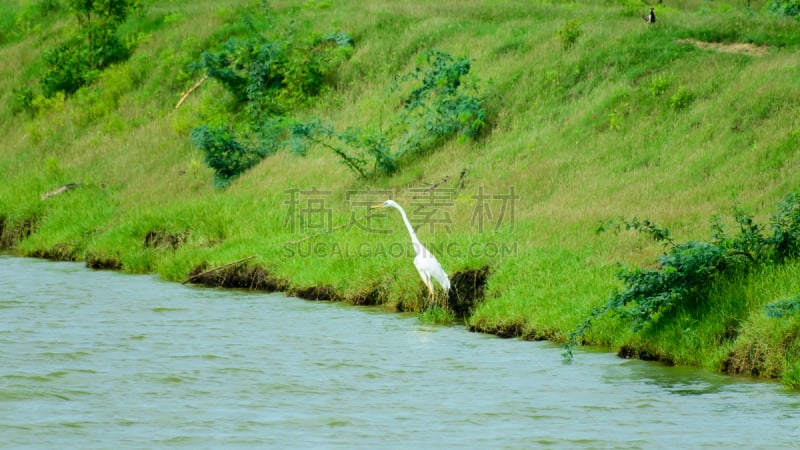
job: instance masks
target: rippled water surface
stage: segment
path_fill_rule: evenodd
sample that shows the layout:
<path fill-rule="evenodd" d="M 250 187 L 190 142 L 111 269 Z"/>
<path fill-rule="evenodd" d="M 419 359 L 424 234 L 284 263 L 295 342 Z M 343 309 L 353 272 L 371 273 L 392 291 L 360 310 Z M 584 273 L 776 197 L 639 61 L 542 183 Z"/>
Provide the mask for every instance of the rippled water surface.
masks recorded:
<path fill-rule="evenodd" d="M 73 263 L 60 263 L 0 256 L 0 448 L 543 448 L 796 448 L 800 439 L 800 397 L 776 384 L 710 374 L 702 371 L 620 359 L 609 353 L 579 352 L 575 364 L 563 364 L 558 346 L 498 338 L 466 332 L 463 328 L 427 326 L 415 317 L 335 304 L 310 302 L 272 294 L 206 289 L 159 281 L 156 277 L 92 271 Z"/>

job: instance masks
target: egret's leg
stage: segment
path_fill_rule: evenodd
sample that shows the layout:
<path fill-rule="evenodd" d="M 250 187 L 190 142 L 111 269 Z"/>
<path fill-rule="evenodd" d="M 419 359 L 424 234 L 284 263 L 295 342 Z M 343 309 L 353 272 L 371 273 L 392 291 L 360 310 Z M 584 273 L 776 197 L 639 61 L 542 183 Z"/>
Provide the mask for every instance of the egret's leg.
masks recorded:
<path fill-rule="evenodd" d="M 428 298 L 426 304 L 426 309 L 431 307 L 431 306 L 435 304 L 435 300 L 433 287 L 431 281 L 429 280 L 425 280 L 425 283 L 428 289 Z"/>

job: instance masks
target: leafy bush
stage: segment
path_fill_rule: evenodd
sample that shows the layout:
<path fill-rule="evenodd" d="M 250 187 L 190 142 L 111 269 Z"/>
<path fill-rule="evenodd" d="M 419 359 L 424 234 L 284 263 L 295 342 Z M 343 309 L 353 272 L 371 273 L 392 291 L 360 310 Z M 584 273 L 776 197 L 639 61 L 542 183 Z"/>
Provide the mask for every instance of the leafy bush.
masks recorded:
<path fill-rule="evenodd" d="M 769 13 L 777 15 L 794 17 L 796 18 L 800 18 L 800 0 L 772 0 L 769 2 L 765 3 L 764 7 Z"/>
<path fill-rule="evenodd" d="M 129 12 L 138 7 L 138 0 L 69 0 L 69 6 L 78 23 L 78 31 L 74 37 L 44 52 L 45 72 L 41 80 L 42 91 L 48 98 L 60 91 L 70 95 L 82 86 L 90 83 L 98 76 L 100 71 L 111 64 L 126 60 L 132 53 L 130 46 L 122 42 L 116 34 L 119 26 L 126 18 Z"/>
<path fill-rule="evenodd" d="M 204 70 L 208 76 L 217 80 L 242 104 L 246 104 L 255 119 L 266 116 L 282 115 L 318 96 L 324 90 L 326 77 L 352 52 L 353 40 L 346 33 L 332 33 L 320 38 L 312 38 L 305 42 L 297 42 L 288 31 L 284 36 L 271 40 L 256 33 L 247 38 L 231 38 L 217 50 L 203 52 L 199 61 L 191 66 L 195 69 Z"/>
<path fill-rule="evenodd" d="M 467 58 L 455 58 L 448 54 L 438 51 L 427 51 L 422 54 L 416 67 L 409 73 L 399 77 L 390 90 L 391 94 L 401 93 L 400 102 L 404 108 L 385 132 L 372 127 L 350 127 L 343 131 L 338 131 L 317 121 L 294 125 L 292 133 L 296 150 L 304 153 L 303 141 L 310 141 L 334 151 L 346 166 L 362 178 L 367 178 L 377 172 L 392 173 L 399 167 L 399 160 L 436 147 L 456 135 L 466 139 L 477 139 L 486 125 L 487 115 L 483 99 L 479 94 L 476 81 L 468 78 L 471 66 Z"/>
<path fill-rule="evenodd" d="M 712 238 L 710 242 L 691 241 L 680 244 L 675 244 L 668 231 L 648 221 L 633 220 L 617 222 L 601 227 L 600 231 L 611 230 L 632 229 L 643 233 L 658 241 L 663 242 L 668 249 L 667 253 L 657 258 L 657 269 L 621 269 L 617 275 L 626 287 L 614 293 L 603 306 L 593 310 L 591 314 L 570 336 L 566 346 L 568 358 L 572 356 L 571 348 L 578 344 L 595 319 L 609 312 L 617 315 L 630 323 L 633 330 L 638 331 L 652 322 L 666 318 L 678 303 L 687 304 L 690 300 L 703 303 L 712 284 L 718 278 L 728 276 L 756 265 L 779 264 L 791 258 L 800 258 L 800 196 L 793 193 L 786 196 L 778 205 L 778 211 L 771 218 L 769 227 L 755 223 L 751 215 L 738 208 L 734 208 L 734 219 L 738 227 L 738 232 L 731 236 L 717 217 L 712 219 Z"/>
<path fill-rule="evenodd" d="M 583 34 L 582 25 L 582 21 L 575 19 L 574 20 L 566 21 L 561 29 L 558 30 L 557 34 L 564 50 L 568 50 L 576 44 L 578 40 Z"/>
<path fill-rule="evenodd" d="M 678 111 L 686 108 L 692 103 L 694 99 L 694 95 L 689 89 L 684 87 L 680 87 L 670 98 L 669 102 L 669 106 L 674 110 Z"/>
<path fill-rule="evenodd" d="M 231 117 L 231 122 L 239 122 L 238 133 L 231 126 L 215 127 L 204 125 L 192 130 L 191 141 L 205 153 L 205 160 L 215 171 L 214 183 L 219 187 L 227 186 L 233 179 L 279 149 L 288 136 L 287 129 L 293 121 L 290 114 L 325 91 L 330 73 L 353 51 L 353 40 L 345 33 L 333 33 L 320 37 L 312 37 L 304 41 L 295 39 L 293 32 L 289 31 L 271 40 L 258 33 L 250 18 L 244 17 L 244 24 L 249 33 L 246 37 L 231 37 L 218 50 L 202 52 L 199 60 L 190 67 L 195 70 L 203 70 L 207 76 L 220 82 L 236 99 L 237 109 Z"/>
<path fill-rule="evenodd" d="M 13 113 L 17 114 L 23 111 L 31 111 L 32 104 L 35 96 L 32 86 L 23 86 L 21 87 L 12 89 L 12 101 L 11 108 Z"/>
<path fill-rule="evenodd" d="M 768 317 L 773 318 L 781 318 L 800 314 L 800 295 L 786 299 L 785 299 L 770 303 L 765 306 L 765 312 Z"/>
<path fill-rule="evenodd" d="M 310 141 L 332 150 L 350 170 L 365 179 L 377 169 L 390 173 L 397 169 L 397 163 L 396 158 L 385 136 L 377 130 L 365 130 L 355 127 L 351 127 L 342 132 L 338 132 L 330 126 L 317 121 L 303 123 L 299 122 L 294 124 L 291 130 L 293 148 L 296 153 L 305 154 L 305 141 Z M 373 164 L 373 169 L 368 168 L 371 160 Z"/>
<path fill-rule="evenodd" d="M 435 145 L 440 140 L 458 134 L 466 138 L 476 139 L 486 124 L 487 113 L 483 106 L 483 99 L 478 96 L 477 81 L 466 79 L 472 66 L 466 57 L 455 58 L 448 54 L 440 51 L 426 51 L 421 57 L 416 68 L 410 73 L 400 78 L 399 85 L 393 89 L 398 90 L 402 84 L 418 81 L 422 84 L 413 89 L 403 101 L 406 114 L 401 117 L 400 123 L 409 129 L 423 129 L 426 133 L 416 139 L 410 137 L 402 149 L 403 153 L 426 148 L 426 144 Z M 430 138 L 427 143 L 424 137 Z"/>
<path fill-rule="evenodd" d="M 652 78 L 651 82 L 650 91 L 654 97 L 658 97 L 662 95 L 667 91 L 670 86 L 671 82 L 667 76 L 663 75 L 659 75 Z"/>
<path fill-rule="evenodd" d="M 43 58 L 47 69 L 41 80 L 42 90 L 45 96 L 51 97 L 57 92 L 73 93 L 83 85 L 89 83 L 98 73 L 91 70 L 88 57 L 88 49 L 82 46 L 79 38 L 63 43 L 51 49 L 45 50 Z"/>
<path fill-rule="evenodd" d="M 232 130 L 226 126 L 214 127 L 204 125 L 192 130 L 191 137 L 191 142 L 204 151 L 204 158 L 208 166 L 215 170 L 214 184 L 218 187 L 226 187 L 231 181 L 256 164 L 271 152 L 268 148 L 243 144 L 236 139 Z"/>
<path fill-rule="evenodd" d="M 782 263 L 788 259 L 800 257 L 800 195 L 792 193 L 785 198 L 778 204 L 778 211 L 772 216 L 770 225 L 772 234 L 767 243 L 772 250 L 770 255 L 775 262 Z"/>

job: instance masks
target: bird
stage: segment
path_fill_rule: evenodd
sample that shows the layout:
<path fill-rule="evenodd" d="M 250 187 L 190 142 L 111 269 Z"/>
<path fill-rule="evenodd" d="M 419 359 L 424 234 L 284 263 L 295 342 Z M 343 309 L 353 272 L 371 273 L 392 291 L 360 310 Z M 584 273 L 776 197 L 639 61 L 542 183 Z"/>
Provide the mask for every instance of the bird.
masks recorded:
<path fill-rule="evenodd" d="M 442 288 L 446 295 L 450 289 L 450 280 L 441 265 L 432 253 L 420 243 L 410 222 L 403 208 L 399 204 L 392 200 L 387 200 L 380 204 L 373 206 L 372 209 L 389 207 L 397 209 L 400 213 L 409 233 L 416 255 L 414 259 L 414 264 L 418 271 L 428 291 L 428 301 L 430 305 L 435 298 L 434 289 L 432 280 L 435 280 Z"/>
<path fill-rule="evenodd" d="M 650 10 L 649 15 L 642 16 L 642 19 L 647 23 L 655 23 L 656 21 L 655 13 L 654 12 L 654 8 L 651 7 Z"/>

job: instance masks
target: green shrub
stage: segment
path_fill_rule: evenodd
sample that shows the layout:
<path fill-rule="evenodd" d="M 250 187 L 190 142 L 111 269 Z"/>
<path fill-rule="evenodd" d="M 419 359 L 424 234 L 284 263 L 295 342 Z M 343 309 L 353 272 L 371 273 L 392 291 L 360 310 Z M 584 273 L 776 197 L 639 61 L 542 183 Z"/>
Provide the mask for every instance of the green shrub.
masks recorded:
<path fill-rule="evenodd" d="M 82 45 L 80 39 L 75 39 L 63 43 L 51 49 L 45 50 L 43 57 L 45 65 L 47 68 L 41 80 L 42 91 L 46 97 L 52 97 L 56 92 L 72 93 L 85 84 L 89 83 L 99 74 L 89 65 L 88 48 Z"/>
<path fill-rule="evenodd" d="M 777 15 L 794 17 L 796 18 L 800 18 L 800 0 L 772 0 L 765 3 L 764 7 L 769 13 Z"/>
<path fill-rule="evenodd" d="M 224 188 L 234 179 L 255 165 L 269 153 L 265 148 L 243 144 L 236 139 L 232 130 L 226 126 L 214 127 L 204 125 L 192 130 L 191 137 L 191 142 L 203 151 L 205 161 L 215 172 L 214 183 L 217 187 Z"/>
<path fill-rule="evenodd" d="M 247 36 L 231 37 L 217 49 L 203 52 L 199 60 L 191 65 L 191 69 L 204 71 L 207 76 L 220 82 L 236 99 L 236 110 L 231 113 L 230 122 L 241 124 L 235 128 L 242 131 L 235 133 L 232 126 L 214 127 L 205 124 L 192 131 L 191 141 L 204 152 L 207 164 L 215 170 L 214 184 L 219 187 L 227 186 L 233 179 L 285 144 L 289 135 L 288 130 L 294 121 L 291 116 L 296 109 L 307 104 L 324 92 L 328 85 L 330 73 L 352 52 L 353 40 L 345 32 L 331 33 L 322 37 L 311 37 L 303 41 L 296 38 L 295 30 L 288 30 L 274 38 L 268 38 L 259 33 L 250 16 L 245 16 L 241 24 Z M 306 130 L 317 129 L 310 126 Z"/>
<path fill-rule="evenodd" d="M 294 153 L 305 154 L 306 141 L 315 143 L 331 150 L 340 158 L 342 163 L 361 178 L 366 179 L 378 169 L 386 173 L 393 173 L 397 167 L 397 161 L 386 137 L 377 130 L 366 130 L 352 126 L 342 132 L 338 132 L 331 126 L 325 125 L 318 121 L 294 123 L 291 130 Z"/>
<path fill-rule="evenodd" d="M 800 390 L 800 361 L 795 361 L 793 362 L 789 362 L 787 369 L 785 369 L 781 378 L 783 384 L 791 389 Z"/>
<path fill-rule="evenodd" d="M 712 238 L 710 242 L 691 241 L 679 244 L 674 243 L 668 231 L 646 220 L 615 221 L 599 230 L 610 230 L 631 229 L 644 233 L 657 241 L 663 242 L 668 249 L 667 253 L 657 258 L 657 269 L 620 269 L 618 277 L 626 287 L 617 291 L 607 300 L 606 304 L 593 310 L 591 315 L 569 336 L 566 355 L 571 358 L 571 348 L 577 344 L 596 318 L 607 313 L 613 313 L 630 323 L 632 330 L 637 332 L 650 323 L 668 318 L 677 304 L 703 304 L 714 281 L 722 277 L 731 276 L 756 265 L 779 264 L 800 256 L 800 196 L 793 193 L 786 196 L 778 205 L 778 212 L 771 217 L 769 227 L 755 223 L 751 215 L 738 208 L 734 208 L 734 220 L 738 227 L 737 234 L 730 235 L 717 217 L 712 219 Z M 797 307 L 797 297 L 786 302 L 774 304 L 767 311 L 783 311 Z M 765 235 L 767 229 L 772 232 Z"/>
<path fill-rule="evenodd" d="M 663 75 L 659 75 L 652 78 L 651 82 L 650 91 L 654 97 L 658 97 L 664 94 L 669 88 L 671 84 L 670 80 L 667 76 Z"/>
<path fill-rule="evenodd" d="M 426 133 L 416 138 L 410 137 L 400 150 L 404 153 L 423 149 L 453 135 L 458 134 L 466 138 L 477 138 L 486 123 L 487 113 L 483 105 L 483 99 L 479 95 L 476 81 L 467 78 L 471 69 L 470 61 L 466 57 L 455 58 L 444 52 L 433 50 L 424 53 L 418 62 L 418 66 L 410 73 L 400 78 L 400 84 L 420 82 L 403 100 L 405 114 L 398 122 L 407 129 L 423 129 Z M 398 85 L 393 89 L 400 89 Z"/>
<path fill-rule="evenodd" d="M 297 106 L 306 103 L 324 91 L 326 77 L 352 50 L 353 40 L 344 33 L 333 33 L 320 38 L 312 38 L 305 42 L 298 42 L 287 32 L 284 36 L 271 40 L 255 33 L 247 38 L 230 38 L 217 51 L 204 51 L 199 61 L 191 66 L 195 69 L 203 70 L 208 76 L 217 80 L 243 104 L 247 104 L 255 121 L 260 117 L 285 114 Z"/>
<path fill-rule="evenodd" d="M 32 111 L 32 105 L 35 95 L 33 88 L 29 86 L 24 86 L 12 89 L 12 97 L 11 110 L 14 115 L 24 111 Z"/>
<path fill-rule="evenodd" d="M 401 93 L 402 112 L 395 118 L 387 131 L 381 131 L 375 127 L 349 127 L 344 131 L 338 131 L 317 121 L 295 124 L 292 129 L 294 148 L 304 154 L 304 141 L 310 141 L 329 149 L 339 156 L 344 164 L 361 178 L 367 178 L 377 172 L 392 173 L 397 169 L 401 158 L 413 156 L 421 152 L 430 150 L 456 135 L 466 139 L 476 139 L 486 126 L 487 112 L 477 87 L 477 81 L 468 78 L 471 66 L 467 58 L 455 58 L 448 54 L 438 51 L 427 51 L 422 54 L 416 67 L 409 73 L 399 77 L 390 90 L 390 94 Z"/>
<path fill-rule="evenodd" d="M 676 111 L 682 110 L 690 106 L 694 99 L 694 95 L 689 89 L 684 87 L 680 87 L 669 99 L 669 107 Z"/>
<path fill-rule="evenodd" d="M 558 30 L 557 34 L 564 50 L 568 50 L 576 44 L 578 40 L 583 34 L 582 25 L 582 21 L 578 19 L 574 19 L 565 22 L 561 29 Z"/>
<path fill-rule="evenodd" d="M 42 91 L 48 98 L 60 91 L 70 95 L 82 86 L 90 83 L 99 76 L 99 72 L 110 65 L 128 59 L 133 50 L 116 36 L 118 27 L 126 18 L 129 12 L 138 7 L 138 0 L 69 0 L 69 6 L 78 23 L 78 31 L 74 37 L 44 52 L 45 72 L 41 80 Z"/>

